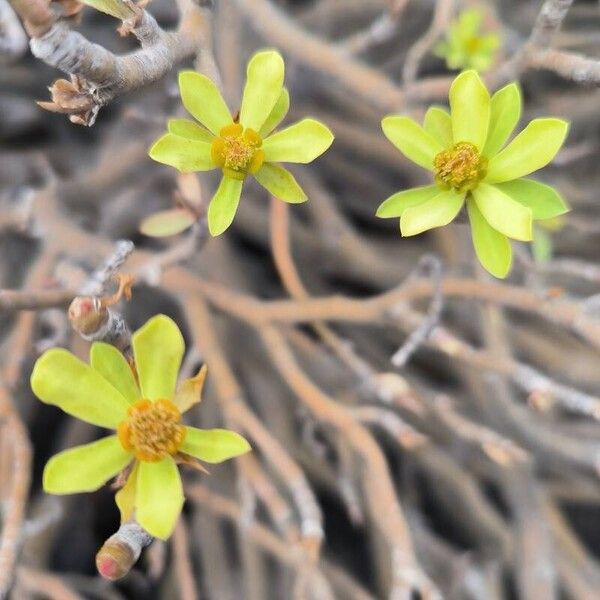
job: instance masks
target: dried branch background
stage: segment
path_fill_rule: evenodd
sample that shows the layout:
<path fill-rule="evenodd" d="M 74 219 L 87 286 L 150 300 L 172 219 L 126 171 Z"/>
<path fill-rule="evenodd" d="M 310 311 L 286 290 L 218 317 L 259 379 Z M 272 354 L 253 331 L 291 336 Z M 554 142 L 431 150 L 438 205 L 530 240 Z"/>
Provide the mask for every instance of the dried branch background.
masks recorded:
<path fill-rule="evenodd" d="M 600 271 L 599 256 L 600 8 L 596 0 L 511 0 L 492 2 L 437 0 L 219 0 L 215 6 L 192 0 L 155 0 L 145 9 L 128 2 L 132 16 L 123 23 L 127 38 L 116 35 L 118 22 L 68 0 L 0 0 L 0 337 L 0 595 L 16 599 L 135 598 L 234 600 L 420 598 L 597 600 L 600 588 Z M 188 473 L 188 508 L 171 542 L 150 544 L 128 577 L 114 585 L 95 575 L 94 554 L 115 529 L 118 517 L 110 489 L 84 497 L 46 497 L 40 490 L 41 468 L 51 453 L 95 438 L 100 432 L 34 400 L 27 384 L 32 362 L 46 347 L 60 344 L 85 357 L 89 345 L 70 328 L 66 307 L 77 294 L 101 296 L 124 255 L 119 239 L 133 240 L 136 248 L 120 271 L 136 277 L 133 300 L 120 306 L 131 329 L 159 311 L 177 319 L 187 336 L 186 374 L 208 362 L 210 390 L 192 416 L 198 426 L 225 424 L 247 435 L 256 451 L 207 475 Z M 414 239 L 400 239 L 396 224 L 373 217 L 378 203 L 396 189 L 423 184 L 423 179 L 382 137 L 378 124 L 383 112 L 406 112 L 420 118 L 430 100 L 443 102 L 451 77 L 429 52 L 458 9 L 475 5 L 489 9 L 488 26 L 499 30 L 504 40 L 503 54 L 487 78 L 492 86 L 519 77 L 525 91 L 527 118 L 550 113 L 573 121 L 569 142 L 545 176 L 574 207 L 555 239 L 556 259 L 539 266 L 522 246 L 509 282 L 491 281 L 474 263 L 467 226 L 459 223 Z M 220 79 L 231 106 L 238 104 L 244 65 L 252 50 L 275 45 L 285 53 L 293 113 L 314 115 L 332 126 L 337 136 L 333 151 L 297 174 L 311 201 L 291 209 L 249 185 L 231 231 L 208 241 L 203 220 L 187 233 L 162 243 L 138 234 L 140 220 L 186 194 L 202 214 L 216 182 L 209 176 L 182 176 L 147 159 L 147 145 L 164 129 L 165 118 L 181 111 L 175 84 L 177 68 L 191 65 Z M 71 77 L 53 85 L 50 108 L 92 128 L 81 128 L 34 105 L 57 76 L 56 66 Z"/>

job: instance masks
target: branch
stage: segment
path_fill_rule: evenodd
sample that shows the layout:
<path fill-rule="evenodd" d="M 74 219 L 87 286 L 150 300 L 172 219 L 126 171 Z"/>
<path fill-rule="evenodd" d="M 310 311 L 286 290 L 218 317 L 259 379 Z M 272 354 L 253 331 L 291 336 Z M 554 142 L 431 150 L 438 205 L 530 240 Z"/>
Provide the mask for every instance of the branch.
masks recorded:
<path fill-rule="evenodd" d="M 0 0 L 0 57 L 16 58 L 24 54 L 27 48 L 27 38 L 13 10 L 7 0 Z"/>

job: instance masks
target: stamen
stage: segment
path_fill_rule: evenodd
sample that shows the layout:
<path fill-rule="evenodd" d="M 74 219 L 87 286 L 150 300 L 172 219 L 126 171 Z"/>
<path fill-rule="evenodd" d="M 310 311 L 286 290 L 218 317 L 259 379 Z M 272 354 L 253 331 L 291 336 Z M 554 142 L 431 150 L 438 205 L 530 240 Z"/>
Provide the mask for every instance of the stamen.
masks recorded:
<path fill-rule="evenodd" d="M 469 142 L 459 142 L 452 148 L 441 152 L 434 158 L 435 177 L 437 182 L 441 185 L 461 191 L 468 191 L 474 189 L 477 185 L 485 176 L 487 168 L 487 159 L 481 155 L 475 145 Z"/>
<path fill-rule="evenodd" d="M 153 402 L 144 398 L 131 406 L 127 413 L 127 419 L 119 425 L 117 433 L 123 448 L 133 452 L 138 460 L 149 462 L 157 462 L 166 456 L 176 454 L 185 436 L 185 428 L 181 423 L 181 414 L 171 400 L 161 399 Z"/>
<path fill-rule="evenodd" d="M 212 144 L 211 153 L 212 159 L 215 164 L 223 169 L 224 174 L 233 178 L 243 180 L 248 173 L 255 173 L 262 165 L 264 161 L 264 151 L 260 149 L 262 138 L 257 132 L 251 129 L 245 129 L 238 123 L 233 123 L 222 128 Z"/>

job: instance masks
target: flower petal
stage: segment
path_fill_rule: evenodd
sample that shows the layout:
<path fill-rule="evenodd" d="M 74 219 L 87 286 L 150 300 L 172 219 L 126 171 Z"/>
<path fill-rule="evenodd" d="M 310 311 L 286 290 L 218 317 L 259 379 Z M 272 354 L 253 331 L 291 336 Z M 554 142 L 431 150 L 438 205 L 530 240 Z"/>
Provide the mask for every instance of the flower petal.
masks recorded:
<path fill-rule="evenodd" d="M 190 409 L 192 406 L 200 402 L 202 398 L 201 396 L 207 373 L 207 366 L 203 365 L 199 371 L 194 377 L 185 379 L 177 391 L 173 399 L 173 401 L 181 413 L 183 413 Z"/>
<path fill-rule="evenodd" d="M 151 535 L 160 539 L 167 539 L 171 534 L 180 515 L 184 500 L 181 478 L 177 467 L 172 457 L 168 456 L 159 462 L 140 462 L 138 468 L 136 498 L 135 502 L 136 510 L 135 516 L 138 523 Z"/>
<path fill-rule="evenodd" d="M 534 180 L 521 178 L 511 181 L 494 185 L 508 195 L 514 200 L 531 209 L 534 220 L 554 218 L 569 211 L 569 207 L 557 191 L 552 187 Z"/>
<path fill-rule="evenodd" d="M 205 171 L 215 169 L 216 167 L 211 158 L 211 144 L 204 142 L 175 135 L 171 133 L 167 133 L 157 140 L 149 150 L 149 156 L 157 162 L 171 166 L 184 173 L 199 171 Z"/>
<path fill-rule="evenodd" d="M 222 179 L 218 188 L 210 202 L 207 215 L 209 230 L 212 236 L 217 236 L 224 232 L 231 224 L 235 216 L 241 195 L 243 181 L 224 176 Z"/>
<path fill-rule="evenodd" d="M 45 466 L 43 477 L 43 488 L 47 493 L 58 494 L 68 494 L 95 491 L 126 467 L 133 458 L 131 454 L 123 449 L 117 437 L 113 435 L 85 445 L 75 447 L 64 451 L 52 457 Z"/>
<path fill-rule="evenodd" d="M 265 161 L 273 162 L 310 163 L 326 151 L 332 144 L 334 136 L 330 129 L 320 122 L 314 119 L 306 118 L 272 135 L 264 140 L 262 148 L 265 153 Z"/>
<path fill-rule="evenodd" d="M 433 164 L 435 156 L 444 149 L 441 143 L 412 119 L 402 116 L 387 116 L 382 121 L 382 128 L 387 138 L 410 160 L 426 169 L 433 171 Z"/>
<path fill-rule="evenodd" d="M 290 104 L 290 98 L 288 90 L 284 87 L 281 92 L 279 97 L 274 107 L 261 128 L 259 133 L 262 138 L 266 138 L 284 119 L 288 112 Z"/>
<path fill-rule="evenodd" d="M 70 415 L 92 424 L 108 428 L 115 428 L 125 417 L 129 404 L 125 397 L 95 370 L 64 349 L 56 348 L 46 351 L 36 362 L 31 377 L 31 386 L 33 391 L 42 402 L 57 406 Z"/>
<path fill-rule="evenodd" d="M 485 85 L 475 70 L 468 70 L 457 76 L 451 86 L 449 95 L 453 133 L 453 140 L 455 144 L 461 142 L 469 142 L 475 145 L 480 150 L 485 146 L 490 118 L 490 95 Z"/>
<path fill-rule="evenodd" d="M 490 225 L 499 232 L 511 238 L 523 241 L 530 241 L 532 237 L 532 210 L 516 201 L 495 186 L 484 183 L 480 183 L 472 192 L 478 208 Z"/>
<path fill-rule="evenodd" d="M 178 136 L 211 144 L 214 139 L 216 137 L 203 127 L 193 121 L 186 119 L 179 119 L 173 118 L 168 120 L 167 125 L 168 132 Z"/>
<path fill-rule="evenodd" d="M 166 237 L 178 234 L 189 228 L 198 221 L 198 217 L 190 210 L 186 208 L 173 208 L 157 212 L 145 218 L 141 223 L 139 227 L 140 232 L 149 237 Z"/>
<path fill-rule="evenodd" d="M 136 461 L 133 466 L 125 484 L 115 495 L 115 500 L 121 516 L 121 523 L 129 522 L 132 519 L 135 508 L 135 503 L 137 487 L 137 473 L 139 463 Z"/>
<path fill-rule="evenodd" d="M 449 148 L 453 146 L 452 127 L 452 121 L 449 113 L 440 107 L 432 106 L 426 112 L 423 125 L 424 129 L 431 135 L 445 148 Z"/>
<path fill-rule="evenodd" d="M 496 92 L 491 98 L 490 113 L 490 122 L 488 135 L 483 152 L 484 156 L 491 157 L 498 153 L 504 145 L 520 120 L 522 108 L 522 102 L 520 89 L 517 83 L 511 83 Z"/>
<path fill-rule="evenodd" d="M 569 127 L 568 123 L 562 120 L 553 118 L 544 118 L 531 121 L 523 131 L 516 136 L 508 146 L 490 160 L 485 181 L 492 183 L 504 182 L 520 178 L 545 166 L 554 158 L 565 140 Z"/>
<path fill-rule="evenodd" d="M 278 52 L 271 50 L 257 52 L 249 62 L 247 68 L 247 77 L 241 105 L 239 122 L 246 128 L 250 128 L 258 132 L 263 126 L 276 104 L 281 94 L 283 85 L 285 68 L 283 59 Z"/>
<path fill-rule="evenodd" d="M 291 173 L 282 167 L 271 163 L 264 163 L 262 166 L 254 175 L 258 182 L 275 197 L 286 202 L 293 203 L 301 203 L 307 200 L 307 196 Z"/>
<path fill-rule="evenodd" d="M 183 452 L 208 463 L 219 463 L 234 457 L 237 457 L 250 451 L 251 447 L 247 440 L 236 432 L 223 429 L 218 429 L 204 430 L 193 427 L 186 427 L 186 435 L 180 449 Z"/>
<path fill-rule="evenodd" d="M 401 191 L 387 198 L 377 209 L 376 216 L 382 218 L 386 218 L 401 217 L 404 211 L 411 207 L 419 205 L 433 198 L 439 194 L 441 190 L 438 185 L 430 185 Z"/>
<path fill-rule="evenodd" d="M 232 116 L 216 84 L 210 79 L 204 75 L 193 71 L 184 71 L 179 74 L 179 85 L 182 101 L 187 111 L 211 132 L 218 136 L 221 129 L 232 122 Z"/>
<path fill-rule="evenodd" d="M 138 387 L 131 367 L 121 352 L 111 345 L 101 342 L 96 342 L 92 344 L 90 351 L 90 364 L 92 368 L 98 372 L 132 404 L 141 398 L 141 395 Z"/>
<path fill-rule="evenodd" d="M 447 191 L 442 191 L 433 198 L 415 206 L 406 209 L 402 214 L 400 221 L 401 234 L 404 236 L 411 236 L 416 235 L 430 229 L 446 225 L 454 219 L 460 210 L 463 204 L 465 194 L 451 190 Z"/>
<path fill-rule="evenodd" d="M 470 198 L 467 201 L 467 208 L 471 226 L 471 232 L 474 248 L 477 256 L 482 266 L 490 273 L 496 277 L 504 279 L 510 270 L 512 262 L 512 250 L 508 238 L 490 226 L 479 210 L 474 199 Z"/>
<path fill-rule="evenodd" d="M 143 398 L 151 400 L 164 399 L 171 399 L 174 394 L 178 375 L 185 348 L 184 339 L 176 323 L 170 318 L 165 315 L 159 314 L 148 321 L 132 335 L 132 345 L 138 376 Z"/>

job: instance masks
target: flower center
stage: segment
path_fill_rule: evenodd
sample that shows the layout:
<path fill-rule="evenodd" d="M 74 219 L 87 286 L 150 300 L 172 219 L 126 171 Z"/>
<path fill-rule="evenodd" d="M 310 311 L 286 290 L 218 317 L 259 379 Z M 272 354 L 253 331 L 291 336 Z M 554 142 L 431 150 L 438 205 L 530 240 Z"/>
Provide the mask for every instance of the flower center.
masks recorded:
<path fill-rule="evenodd" d="M 181 413 L 171 401 L 166 399 L 160 399 L 154 402 L 143 398 L 128 408 L 126 420 L 121 422 L 117 431 L 119 439 L 124 449 L 133 452 L 138 460 L 149 462 L 157 462 L 166 456 L 175 454 L 185 437 L 185 428 L 181 423 Z"/>
<path fill-rule="evenodd" d="M 213 162 L 222 169 L 224 174 L 235 179 L 243 180 L 248 173 L 255 173 L 262 165 L 264 161 L 264 151 L 260 149 L 263 140 L 257 132 L 249 128 L 245 129 L 238 123 L 233 123 L 222 128 L 218 135 L 212 143 L 211 154 Z"/>
<path fill-rule="evenodd" d="M 468 191 L 474 189 L 477 185 L 485 176 L 487 168 L 487 159 L 481 155 L 475 145 L 469 142 L 459 142 L 450 149 L 443 151 L 436 155 L 434 161 L 435 177 L 437 182 L 441 185 L 461 191 Z"/>
<path fill-rule="evenodd" d="M 476 36 L 471 36 L 466 42 L 466 46 L 467 50 L 471 53 L 473 53 L 477 52 L 480 48 L 481 43 L 480 42 L 480 38 Z"/>

